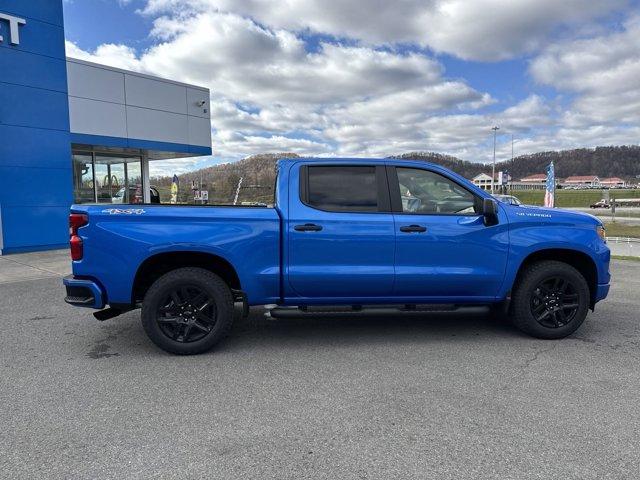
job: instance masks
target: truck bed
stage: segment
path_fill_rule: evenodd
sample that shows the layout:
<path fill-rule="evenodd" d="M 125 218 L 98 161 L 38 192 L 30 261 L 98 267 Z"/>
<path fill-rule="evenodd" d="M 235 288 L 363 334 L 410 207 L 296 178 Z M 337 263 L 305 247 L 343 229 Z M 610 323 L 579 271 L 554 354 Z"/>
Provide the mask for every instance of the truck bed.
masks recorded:
<path fill-rule="evenodd" d="M 244 291 L 249 293 L 248 301 L 252 304 L 275 303 L 279 297 L 280 251 L 280 216 L 277 209 L 262 207 L 147 205 L 75 205 L 71 212 L 87 214 L 89 223 L 80 229 L 84 245 L 84 255 L 82 260 L 73 262 L 73 276 L 97 279 L 109 294 L 108 303 L 130 303 L 136 275 L 144 263 L 167 252 L 197 252 L 219 257 L 234 266 Z"/>

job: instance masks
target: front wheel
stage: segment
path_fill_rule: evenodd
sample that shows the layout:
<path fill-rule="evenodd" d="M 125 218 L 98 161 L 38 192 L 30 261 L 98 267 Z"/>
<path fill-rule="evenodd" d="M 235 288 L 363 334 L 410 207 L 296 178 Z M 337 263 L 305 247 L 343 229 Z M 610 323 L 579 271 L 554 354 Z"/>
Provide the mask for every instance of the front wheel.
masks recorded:
<path fill-rule="evenodd" d="M 549 339 L 563 338 L 575 332 L 582 324 L 587 314 L 590 300 L 590 293 L 588 285 L 581 273 L 573 267 L 565 263 L 557 261 L 542 261 L 529 266 L 520 276 L 512 298 L 512 321 L 516 327 L 528 334 L 538 338 Z"/>
<path fill-rule="evenodd" d="M 201 353 L 210 349 L 227 335 L 233 322 L 233 298 L 228 287 L 222 279 L 208 270 L 197 268 L 182 268 L 167 273 L 154 282 L 145 295 L 142 306 L 142 323 L 145 331 L 151 340 L 160 348 L 171 353 L 187 355 Z"/>

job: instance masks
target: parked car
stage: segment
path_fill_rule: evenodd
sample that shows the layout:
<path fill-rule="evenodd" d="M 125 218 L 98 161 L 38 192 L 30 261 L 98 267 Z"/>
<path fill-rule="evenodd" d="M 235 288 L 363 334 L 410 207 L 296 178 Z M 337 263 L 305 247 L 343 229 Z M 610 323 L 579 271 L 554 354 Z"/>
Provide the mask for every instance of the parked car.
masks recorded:
<path fill-rule="evenodd" d="M 594 209 L 599 208 L 603 208 L 607 209 L 611 208 L 611 207 L 610 203 L 606 200 L 604 199 L 602 199 L 597 202 L 590 205 L 590 208 Z"/>
<path fill-rule="evenodd" d="M 497 194 L 493 195 L 496 199 L 504 203 L 517 206 L 522 205 L 522 203 L 517 197 L 510 195 L 502 195 Z"/>
<path fill-rule="evenodd" d="M 137 203 L 144 203 L 142 192 L 142 185 L 133 185 L 129 187 L 129 201 L 125 203 L 125 187 L 120 188 L 120 190 L 112 197 L 111 202 L 115 204 L 130 203 L 134 204 Z M 155 204 L 160 204 L 160 195 L 156 187 L 151 186 L 149 187 L 150 193 L 150 203 Z"/>
<path fill-rule="evenodd" d="M 530 207 L 526 209 L 499 202 L 466 179 L 440 166 L 416 161 L 360 159 L 287 159 L 279 161 L 275 206 L 173 206 L 145 205 L 107 209 L 97 205 L 72 205 L 70 217 L 70 240 L 73 275 L 64 279 L 68 304 L 98 309 L 95 317 L 102 321 L 141 306 L 142 325 L 149 338 L 162 349 L 179 354 L 194 354 L 210 349 L 227 335 L 234 318 L 234 302 L 242 305 L 245 315 L 250 305 L 272 305 L 272 317 L 287 317 L 323 313 L 330 314 L 389 312 L 412 314 L 439 309 L 454 310 L 488 308 L 506 312 L 519 329 L 538 338 L 562 338 L 574 332 L 583 322 L 589 309 L 609 294 L 609 253 L 601 221 L 591 215 L 564 210 Z"/>

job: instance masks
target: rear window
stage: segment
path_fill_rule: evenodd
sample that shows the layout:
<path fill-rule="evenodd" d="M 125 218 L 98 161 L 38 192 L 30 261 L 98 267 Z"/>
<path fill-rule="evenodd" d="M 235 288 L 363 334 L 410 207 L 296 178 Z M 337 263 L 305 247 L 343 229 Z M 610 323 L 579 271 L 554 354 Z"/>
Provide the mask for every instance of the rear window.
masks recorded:
<path fill-rule="evenodd" d="M 307 205 L 323 210 L 341 212 L 374 212 L 378 211 L 378 204 L 376 170 L 375 166 L 308 166 Z"/>

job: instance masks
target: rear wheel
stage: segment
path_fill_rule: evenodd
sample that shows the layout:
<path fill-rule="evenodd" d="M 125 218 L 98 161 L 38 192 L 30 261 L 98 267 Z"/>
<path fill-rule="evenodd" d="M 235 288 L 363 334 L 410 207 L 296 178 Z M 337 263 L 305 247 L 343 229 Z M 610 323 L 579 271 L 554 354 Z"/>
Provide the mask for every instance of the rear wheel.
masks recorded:
<path fill-rule="evenodd" d="M 590 296 L 588 284 L 580 272 L 568 264 L 557 261 L 542 261 L 529 266 L 520 277 L 512 298 L 512 320 L 515 326 L 524 332 L 535 337 L 547 339 L 556 339 L 565 337 L 576 331 L 584 321 L 588 311 Z"/>
<path fill-rule="evenodd" d="M 233 300 L 230 290 L 221 278 L 207 270 L 196 268 L 182 268 L 167 273 L 154 282 L 145 295 L 142 306 L 142 323 L 146 333 L 155 344 L 166 351 L 178 354 L 196 354 L 209 350 L 229 333 L 233 320 Z"/>

